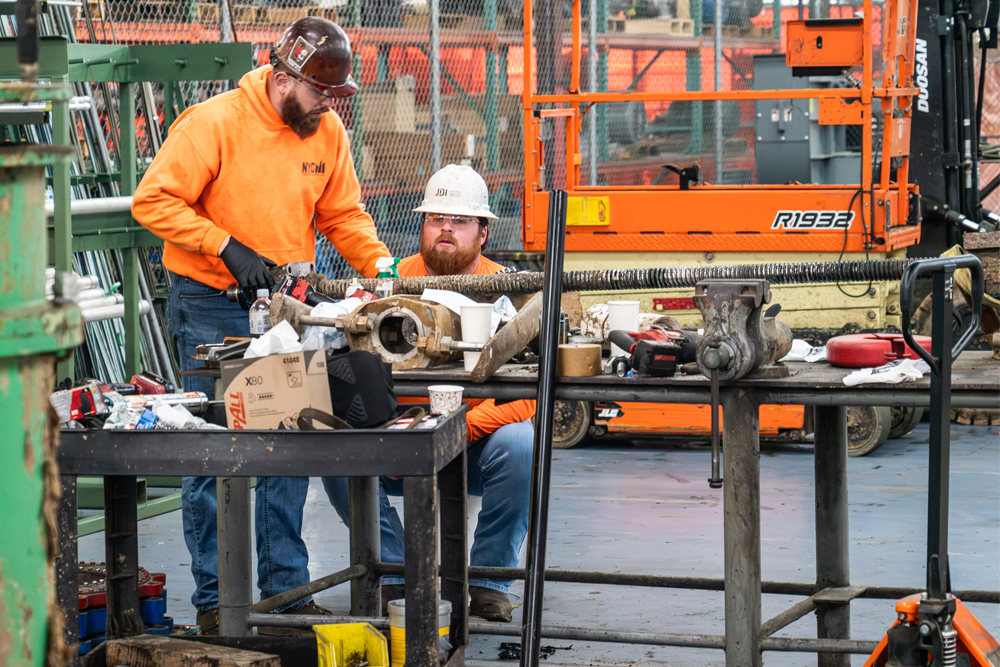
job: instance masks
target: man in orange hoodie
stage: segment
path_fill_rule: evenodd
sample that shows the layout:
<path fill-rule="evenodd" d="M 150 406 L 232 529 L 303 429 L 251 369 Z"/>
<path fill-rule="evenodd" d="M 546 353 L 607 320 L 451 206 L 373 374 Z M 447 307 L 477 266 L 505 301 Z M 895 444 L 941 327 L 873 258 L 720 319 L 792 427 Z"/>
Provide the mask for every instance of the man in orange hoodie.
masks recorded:
<path fill-rule="evenodd" d="M 527 533 L 534 432 L 529 420 L 535 413 L 535 401 L 521 400 L 498 405 L 490 399 L 482 401 L 466 401 L 471 404 L 467 414 L 468 466 L 468 489 L 470 494 L 482 496 L 482 503 L 470 556 L 470 565 L 480 567 L 517 567 L 520 548 Z M 420 236 L 420 253 L 403 259 L 397 267 L 402 277 L 457 274 L 490 274 L 503 271 L 504 267 L 481 255 L 488 239 L 490 220 L 497 218 L 489 209 L 487 184 L 470 166 L 448 165 L 432 176 L 426 187 L 423 204 L 414 211 L 425 214 Z M 470 614 L 493 621 L 508 622 L 512 621 L 512 607 L 508 594 L 512 580 L 472 579 L 470 583 Z M 380 490 L 381 560 L 388 563 L 403 563 L 403 528 L 396 511 L 388 502 L 387 495 L 402 496 L 402 480 L 382 477 Z M 349 498 L 346 478 L 324 478 L 325 488 L 339 515 L 349 526 Z M 388 601 L 404 597 L 402 576 L 385 576 L 382 580 L 382 603 L 384 614 Z"/>
<path fill-rule="evenodd" d="M 238 88 L 187 109 L 170 128 L 169 134 L 134 195 L 132 212 L 135 219 L 165 241 L 164 263 L 171 273 L 169 329 L 186 370 L 193 366 L 194 346 L 250 333 L 247 313 L 227 300 L 225 290 L 236 282 L 253 301 L 257 290 L 273 287 L 269 266 L 314 261 L 316 231 L 323 233 L 360 274 L 374 277 L 376 259 L 391 256 L 360 201 L 360 187 L 352 162 L 348 136 L 338 115 L 329 112 L 336 98 L 349 97 L 359 90 L 351 76 L 351 45 L 343 29 L 329 21 L 311 16 L 292 23 L 275 43 L 270 64 L 247 73 Z M 255 517 L 258 559 L 258 585 L 263 599 L 309 582 L 308 553 L 300 535 L 308 479 L 265 477 L 257 481 Z M 218 577 L 215 478 L 186 477 L 182 489 L 184 532 L 197 589 L 192 597 L 203 633 L 218 628 Z M 308 598 L 277 611 L 281 613 L 327 613 Z M 185 377 L 185 389 L 215 393 L 210 379 Z M 262 628 L 261 633 L 288 633 Z"/>

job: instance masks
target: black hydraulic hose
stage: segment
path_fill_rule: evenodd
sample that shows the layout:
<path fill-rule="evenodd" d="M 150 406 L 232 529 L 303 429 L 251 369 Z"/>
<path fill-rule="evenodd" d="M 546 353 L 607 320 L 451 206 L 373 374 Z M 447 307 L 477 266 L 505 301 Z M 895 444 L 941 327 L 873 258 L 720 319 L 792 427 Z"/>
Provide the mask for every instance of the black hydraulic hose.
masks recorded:
<path fill-rule="evenodd" d="M 986 33 L 985 29 L 980 29 L 981 54 L 980 75 L 978 85 L 976 108 L 976 140 L 977 160 L 979 156 L 979 143 L 981 140 L 982 130 L 983 105 L 985 90 L 985 82 L 987 70 L 987 59 L 988 50 Z M 993 30 L 998 29 L 994 26 Z M 982 201 L 982 196 L 979 200 Z"/>
<path fill-rule="evenodd" d="M 957 12 L 954 19 L 954 29 L 959 57 L 956 64 L 959 88 L 957 92 L 959 103 L 959 130 L 961 142 L 964 182 L 962 186 L 962 213 L 967 217 L 977 222 L 981 219 L 978 213 L 978 171 L 977 166 L 978 140 L 974 135 L 973 120 L 971 116 L 974 106 L 970 73 L 973 67 L 972 48 L 965 15 Z"/>
<path fill-rule="evenodd" d="M 538 390 L 531 488 L 531 496 L 526 564 L 525 598 L 522 626 L 522 667 L 538 667 L 540 643 L 542 636 L 542 613 L 549 499 L 550 492 L 556 373 L 556 358 L 558 350 L 567 205 L 568 197 L 566 191 L 556 190 L 551 192 L 550 200 L 542 316 L 539 353 Z"/>
<path fill-rule="evenodd" d="M 899 281 L 906 267 L 919 258 L 894 258 L 896 259 L 732 265 L 576 271 L 562 273 L 562 292 L 692 288 L 700 281 L 724 279 L 733 280 L 764 279 L 775 285 L 829 283 Z M 545 283 L 544 273 L 536 272 L 513 272 L 487 275 L 458 275 L 393 279 L 394 293 L 418 295 L 428 288 L 483 294 L 531 294 L 542 290 Z M 341 300 L 350 280 L 327 280 L 316 274 L 307 277 L 318 292 Z M 369 291 L 375 291 L 377 279 L 360 279 L 362 286 Z"/>

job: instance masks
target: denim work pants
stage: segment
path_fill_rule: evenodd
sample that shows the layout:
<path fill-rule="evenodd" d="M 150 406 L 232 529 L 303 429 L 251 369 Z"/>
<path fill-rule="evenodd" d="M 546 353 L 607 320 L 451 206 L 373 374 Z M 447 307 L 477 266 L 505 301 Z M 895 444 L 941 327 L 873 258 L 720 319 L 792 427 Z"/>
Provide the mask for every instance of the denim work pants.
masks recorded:
<path fill-rule="evenodd" d="M 308 478 L 260 477 L 256 485 L 255 528 L 258 563 L 258 586 L 264 599 L 309 582 L 307 549 L 301 538 L 304 505 L 309 483 Z M 229 302 L 224 292 L 171 272 L 169 332 L 177 347 L 181 369 L 187 371 L 202 364 L 192 359 L 197 345 L 222 342 L 225 336 L 249 336 L 249 316 L 238 304 Z M 215 477 L 184 477 L 182 488 L 182 513 L 185 542 L 191 555 L 191 570 L 197 585 L 191 602 L 200 613 L 218 606 L 217 502 Z M 203 391 L 212 399 L 216 396 L 212 378 L 184 378 L 184 390 Z M 312 598 L 306 598 L 277 611 L 294 610 L 309 602 Z"/>
<path fill-rule="evenodd" d="M 516 567 L 528 526 L 534 430 L 529 421 L 505 425 L 490 435 L 468 446 L 468 490 L 470 494 L 483 497 L 470 557 L 470 565 L 482 567 Z M 389 503 L 387 495 L 403 496 L 403 480 L 391 480 L 382 476 L 380 484 L 381 561 L 387 563 L 404 563 L 403 527 L 396 510 Z M 349 503 L 348 478 L 323 478 L 324 487 L 339 516 L 349 526 Z M 493 589 L 507 593 L 514 580 L 470 579 L 469 585 Z M 397 585 L 404 582 L 401 576 L 383 576 L 382 585 Z"/>

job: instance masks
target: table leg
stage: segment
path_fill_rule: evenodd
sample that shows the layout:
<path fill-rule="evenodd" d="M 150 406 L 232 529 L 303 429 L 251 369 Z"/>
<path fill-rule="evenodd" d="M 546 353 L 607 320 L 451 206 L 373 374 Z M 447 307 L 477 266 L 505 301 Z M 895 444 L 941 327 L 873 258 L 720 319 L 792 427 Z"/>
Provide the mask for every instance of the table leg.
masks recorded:
<path fill-rule="evenodd" d="M 138 591 L 137 497 L 136 476 L 104 476 L 105 523 L 105 539 L 107 571 L 107 639 L 114 639 L 134 636 L 144 632 Z"/>
<path fill-rule="evenodd" d="M 71 647 L 79 644 L 79 610 L 78 606 L 79 592 L 77 516 L 77 477 L 73 475 L 60 475 L 61 493 L 57 520 L 58 532 L 58 551 L 56 555 L 56 597 L 59 608 L 63 610 L 65 615 L 65 623 L 63 636 L 66 644 Z"/>
<path fill-rule="evenodd" d="M 253 631 L 245 624 L 253 603 L 252 580 L 252 554 L 250 504 L 250 477 L 221 477 L 216 479 L 217 505 L 217 520 L 219 619 L 219 633 L 225 636 L 251 636 Z"/>
<path fill-rule="evenodd" d="M 379 477 L 354 477 L 349 479 L 350 511 L 350 565 L 364 565 L 366 569 L 365 575 L 351 581 L 351 614 L 356 616 L 377 617 L 381 615 L 380 578 L 376 569 L 380 561 L 380 510 L 378 496 Z"/>
<path fill-rule="evenodd" d="M 726 667 L 761 667 L 762 660 L 760 648 L 761 608 L 759 426 L 759 409 L 750 392 L 738 389 L 729 389 L 722 392 L 723 422 L 725 595 Z"/>
<path fill-rule="evenodd" d="M 467 507 L 467 457 L 464 451 L 443 469 L 439 475 L 441 502 L 441 581 L 442 599 L 452 602 L 452 611 L 450 625 L 450 643 L 458 650 L 463 652 L 468 642 L 468 530 Z"/>
<path fill-rule="evenodd" d="M 406 582 L 406 639 L 405 660 L 407 667 L 438 667 L 439 661 L 437 612 L 438 608 L 438 575 L 437 558 L 438 536 L 436 517 L 437 511 L 437 475 L 422 477 L 407 477 L 404 481 L 405 534 L 404 571 Z"/>
<path fill-rule="evenodd" d="M 847 429 L 846 406 L 816 406 L 815 411 L 815 517 L 817 588 L 850 586 L 849 552 L 849 529 L 847 471 Z M 850 639 L 850 605 L 846 604 L 820 604 L 816 610 L 818 638 Z M 818 667 L 850 667 L 850 656 L 846 654 L 819 653 Z"/>

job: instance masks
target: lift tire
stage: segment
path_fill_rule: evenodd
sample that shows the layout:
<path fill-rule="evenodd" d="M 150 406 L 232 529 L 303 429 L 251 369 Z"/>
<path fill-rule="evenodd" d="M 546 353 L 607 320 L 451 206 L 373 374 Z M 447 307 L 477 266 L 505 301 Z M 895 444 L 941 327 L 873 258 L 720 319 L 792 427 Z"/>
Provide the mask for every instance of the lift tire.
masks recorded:
<path fill-rule="evenodd" d="M 864 456 L 872 452 L 888 440 L 892 424 L 892 409 L 887 406 L 848 406 L 847 411 L 848 439 L 848 455 L 852 457 Z"/>
<path fill-rule="evenodd" d="M 590 402 L 580 401 L 568 401 L 556 400 L 554 408 L 553 449 L 566 449 L 571 448 L 578 444 L 586 437 L 592 421 L 593 407 Z"/>
<path fill-rule="evenodd" d="M 891 408 L 892 414 L 892 419 L 890 431 L 888 439 L 892 440 L 903 436 L 913 431 L 920 422 L 923 415 L 924 409 L 913 406 L 894 406 Z"/>

